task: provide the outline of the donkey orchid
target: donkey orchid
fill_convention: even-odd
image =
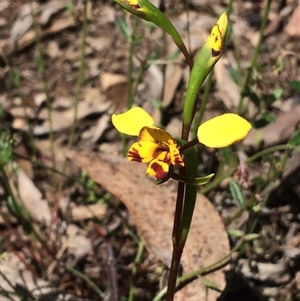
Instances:
[[[169,133],[160,128],[153,126],[154,122],[153,118],[145,111],[139,107],[135,107],[120,115],[112,114],[112,122],[116,129],[121,133],[134,136],[138,136],[139,140],[130,147],[127,156],[130,161],[133,161],[145,163],[149,163],[146,174],[156,177],[158,179],[163,179],[168,174],[170,165],[171,164],[178,167],[184,166],[184,163],[180,154],[178,144]]]
[[[128,151],[127,158],[131,161],[149,163],[146,173],[159,179],[163,179],[168,173],[171,164],[177,167],[183,167],[184,163],[177,143],[173,137],[163,129],[153,126],[154,122],[153,118],[145,111],[139,107],[134,107],[126,112],[118,115],[112,114],[112,122],[116,129],[121,133],[133,136],[138,136],[139,141],[132,144]],[[248,121],[236,114],[231,113],[227,113],[208,120],[199,126],[197,136],[198,142],[203,144],[208,147],[217,148],[225,147],[245,138],[251,128],[251,124]]]

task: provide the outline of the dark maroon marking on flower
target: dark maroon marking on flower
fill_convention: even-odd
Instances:
[[[183,160],[182,159],[180,155],[179,154],[175,154],[174,157],[175,161],[174,159],[175,163],[175,165],[178,166],[184,166]]]
[[[212,56],[214,57],[219,56],[221,52],[220,50],[216,50],[212,48],[211,53],[212,51]],[[222,37],[222,31],[221,33],[220,28],[221,27],[217,26],[217,29],[219,33],[219,36]],[[218,36],[215,37],[215,42],[219,41],[218,40]],[[221,47],[222,49],[222,44]]]
[[[139,4],[132,4],[128,2],[130,1],[126,1],[128,5],[135,9],[140,9],[141,8]]]
[[[141,7],[137,4],[135,5],[131,5],[132,7],[136,9],[140,9]]]
[[[130,161],[142,162],[142,157],[139,155],[138,150],[137,150],[134,148],[128,152],[127,156]]]
[[[155,151],[153,153],[153,158],[155,158],[159,156],[164,150],[165,152],[165,150],[158,147],[157,147]]]
[[[171,157],[169,152],[166,152],[166,154],[163,160],[160,161],[167,163],[168,164],[170,164],[171,160]]]
[[[155,171],[155,176],[157,179],[161,179],[165,177],[167,174],[168,173],[164,171],[161,165],[156,162],[155,162],[151,164],[150,163],[150,168]]]
[[[215,39],[215,44],[218,40],[218,36],[216,36]]]
[[[220,55],[221,51],[217,50],[216,50],[212,48],[211,50],[212,56],[212,57],[216,57]]]

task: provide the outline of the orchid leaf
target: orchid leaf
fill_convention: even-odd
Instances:
[[[169,19],[155,6],[147,0],[115,0],[116,4],[117,3],[126,10],[136,16],[153,23],[164,30],[164,31],[170,35],[177,46],[184,55],[190,67],[192,67],[192,60],[183,41],[182,41],[181,37],[176,29]]]
[[[193,178],[192,177],[188,177],[184,176],[174,173],[173,173],[171,177],[176,180],[188,184],[196,186],[198,186],[206,184],[215,174],[213,173],[206,176]]]
[[[229,185],[231,193],[236,202],[238,207],[244,210],[246,207],[246,203],[244,194],[242,188],[238,182],[237,184],[237,182],[233,180],[229,182]]]
[[[184,244],[187,238],[189,231],[193,215],[197,194],[197,186],[189,184],[185,184],[185,189],[184,202],[180,227],[180,231],[181,235],[180,243]],[[192,148],[185,152],[185,169],[187,177],[193,178],[197,176],[197,155],[195,150],[196,149]]]

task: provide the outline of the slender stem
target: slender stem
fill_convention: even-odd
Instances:
[[[230,259],[231,255],[236,252],[241,248],[242,248],[245,242],[244,238],[241,238],[241,239],[231,251],[215,262],[207,266],[191,272],[182,276],[182,277],[178,278],[177,283],[176,289],[175,290],[176,292],[184,286],[184,284],[190,283],[192,281],[196,279],[200,276],[204,276],[222,268],[228,264]],[[154,301],[160,301],[166,294],[167,288],[165,288],[159,292],[153,300]]]
[[[135,39],[136,35],[136,31],[138,26],[139,19],[138,18],[134,18],[133,28],[130,36],[129,55],[129,60],[128,58],[129,63],[128,66],[128,70],[127,75],[128,73],[127,84],[127,108],[128,110],[133,107],[132,106],[134,101],[133,84],[133,60],[134,48],[136,43]]]
[[[167,290],[166,301],[173,301],[175,290],[177,278],[178,268],[179,270],[180,261],[183,250],[184,245],[180,244],[179,243],[181,239],[180,227],[182,212],[184,196],[185,187],[185,183],[178,182],[177,196],[176,203],[175,213],[173,227],[172,239],[173,245],[173,250],[170,270],[168,282],[168,288]]]
[[[127,81],[127,110],[131,109],[133,105],[134,101],[134,92],[133,81],[134,83],[133,74],[133,69],[134,65],[133,61],[134,49],[136,43],[135,39],[136,35],[136,31],[138,26],[139,19],[138,18],[134,18],[133,24],[129,40],[129,56],[128,60]],[[128,137],[124,135],[122,135],[122,153],[124,157],[127,155],[128,141]]]
[[[82,33],[82,37],[80,57],[80,62],[76,87],[75,93],[74,104],[74,110],[73,123],[71,128],[71,132],[69,136],[67,148],[68,150],[72,147],[74,140],[75,133],[77,126],[78,106],[82,89],[84,82],[84,76],[85,60],[86,54],[85,56],[86,48],[86,40],[88,32],[88,25],[87,8],[87,4],[89,0],[85,0],[83,1],[84,9],[83,16]],[[62,169],[62,173],[64,174],[66,170],[67,164],[67,158],[66,158],[63,165]],[[64,183],[64,181],[60,181],[59,188],[59,192],[61,191]]]
[[[94,282],[88,277],[84,274],[75,269],[70,266],[64,265],[64,268],[68,271],[72,273],[79,278],[86,282],[87,286],[88,285],[97,293],[101,300],[102,296],[103,298],[103,293],[98,287],[96,283]]]
[[[12,81],[13,85],[16,89],[17,96],[20,98],[22,107],[23,108],[25,120],[28,128],[28,136],[30,151],[29,155],[32,157],[33,156],[36,160],[38,155],[36,146],[35,145],[35,141],[34,136],[33,129],[30,123],[30,117],[27,112],[27,107],[23,96],[20,87],[20,77],[19,70],[15,68],[14,67],[11,71]]]
[[[32,1],[30,1],[31,8],[31,14],[32,16],[35,33],[35,38],[37,47],[38,55],[38,67],[42,77],[43,89],[44,94],[45,92],[46,98],[46,103],[48,116],[49,126],[49,132],[50,150],[51,158],[53,165],[54,168],[56,168],[55,150],[54,143],[54,136],[53,127],[52,112],[50,92],[47,79],[46,72],[45,58],[44,57],[41,39],[39,25],[37,21],[37,17],[33,7]],[[57,188],[57,180],[54,176],[53,179],[53,186]]]
[[[180,236],[178,232],[179,232],[181,217],[183,205],[183,199],[184,195],[185,187],[184,183],[179,183],[181,182],[178,183],[177,196],[176,203],[174,220],[173,227],[173,231],[172,235],[173,245],[176,245],[176,242],[180,240]]]
[[[241,114],[244,108],[244,95],[247,90],[247,88],[251,79],[253,71],[257,64],[258,57],[261,47],[262,41],[264,36],[264,32],[266,27],[267,22],[270,9],[270,5],[272,1],[273,0],[266,0],[266,5],[260,29],[259,38],[259,40],[255,49],[251,62],[250,66],[246,75],[244,83],[241,90],[241,96],[237,109],[237,114]]]
[[[252,156],[248,158],[245,162],[245,163],[249,163],[256,160],[261,157],[268,154],[272,153],[276,151],[285,150],[291,148],[289,149],[294,149],[299,151],[300,149],[300,147],[299,146],[287,145],[277,145],[263,150],[259,152],[258,152]]]
[[[85,55],[86,49],[86,40],[88,32],[88,24],[87,9],[87,5],[89,0],[83,0],[84,10],[83,14],[82,33],[81,51],[80,54],[80,64],[78,73],[78,77],[76,87],[75,93],[74,108],[74,119],[73,124],[71,130],[70,137],[68,143],[68,149],[71,147],[74,141],[74,137],[77,125],[78,105],[80,98],[81,93],[84,82],[84,73],[86,54]]]
[[[226,12],[229,17],[232,11],[233,4],[234,0],[230,0],[227,6],[227,8]]]
[[[181,145],[180,152],[181,154],[185,152],[187,150],[198,144],[199,144],[199,142],[197,138],[194,138],[194,139],[188,142],[182,146]]]
[[[129,292],[128,301],[133,301],[134,299],[134,283],[136,275],[137,269],[137,265],[141,260],[142,255],[144,250],[144,246],[143,242],[139,242],[138,250],[136,256],[134,260],[134,263],[132,267],[131,280],[130,284],[130,288]]]

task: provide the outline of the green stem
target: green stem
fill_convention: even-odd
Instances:
[[[178,182],[177,196],[176,203],[174,220],[173,227],[172,239],[173,245],[173,250],[170,270],[167,289],[166,301],[173,301],[175,290],[177,278],[178,268],[179,270],[180,261],[183,249],[179,244],[181,236],[180,229],[181,218],[182,214],[183,202],[184,198],[185,184],[180,182]]]
[[[228,16],[229,17],[232,11],[233,4],[234,0],[230,0],[228,4],[227,3],[227,8],[226,12]]]
[[[134,102],[133,85],[133,56],[135,45],[136,30],[137,30],[139,20],[138,18],[134,18],[134,21],[132,31],[130,37],[129,53],[129,57],[128,62],[129,60],[128,69],[128,73],[127,71],[128,76],[127,81],[127,110],[131,109]]]
[[[31,11],[35,33],[35,38],[37,47],[38,55],[38,65],[40,73],[41,73],[43,86],[43,90],[46,96],[46,102],[48,115],[49,127],[49,133],[50,149],[51,159],[53,163],[54,168],[56,168],[55,148],[54,145],[54,133],[53,128],[52,111],[51,100],[49,88],[47,80],[46,71],[45,59],[43,54],[43,50],[42,46],[41,39],[39,32],[39,25],[37,21],[37,18],[34,12],[32,1],[30,3],[31,7]],[[53,177],[53,186],[57,188],[57,181],[55,177]]]
[[[180,147],[180,153],[182,154],[187,150],[193,147],[198,144],[199,144],[198,138],[194,138],[194,139],[186,143]]]
[[[244,95],[247,90],[250,81],[252,76],[253,70],[255,69],[260,51],[262,42],[263,41],[264,33],[266,26],[270,9],[270,5],[272,1],[273,0],[266,0],[266,5],[263,18],[262,21],[259,34],[259,40],[256,47],[252,58],[251,63],[245,78],[244,83],[241,90],[241,95],[239,103],[237,109],[237,113],[240,114],[243,112],[244,108]]]
[[[299,146],[289,145],[277,145],[263,150],[259,152],[258,152],[252,156],[248,158],[245,162],[245,163],[249,163],[256,160],[261,157],[265,155],[267,155],[276,151],[278,151],[285,150],[291,148],[289,149],[294,149],[300,151],[300,147]]]
[[[81,51],[80,54],[80,64],[78,73],[78,77],[76,87],[75,93],[74,108],[73,124],[71,130],[70,137],[68,143],[68,149],[70,149],[74,141],[74,137],[77,126],[78,106],[80,98],[80,97],[84,83],[85,77],[84,78],[84,73],[86,54],[85,55],[86,49],[86,42],[88,31],[88,25],[87,8],[87,4],[89,0],[83,0],[84,10],[83,14],[82,33]]]
[[[73,144],[74,140],[74,138],[78,120],[77,121],[78,113],[78,106],[85,78],[84,76],[85,60],[86,54],[85,56],[86,48],[86,42],[88,31],[87,4],[89,0],[83,0],[84,9],[83,16],[82,33],[82,37],[80,57],[80,64],[78,73],[78,77],[76,86],[74,102],[74,108],[73,123],[71,128],[71,132],[69,136],[67,148],[67,150],[70,150]],[[64,174],[66,170],[67,164],[67,158],[65,158],[62,169],[62,173]],[[58,192],[61,192],[63,187],[64,181],[60,181],[59,188]]]
[[[99,295],[100,299],[104,298],[103,297],[103,293],[93,281],[85,275],[77,270],[69,266],[65,266],[65,269],[70,272],[74,274],[76,276],[80,278],[84,281]]]
[[[28,128],[28,133],[29,145],[30,149],[28,153],[32,157],[33,154],[34,159],[37,160],[38,153],[36,148],[35,143],[33,128],[30,123],[30,117],[28,116],[26,108],[27,108],[25,101],[20,88],[20,77],[19,70],[14,68],[15,69],[11,69],[13,80],[12,78],[13,85],[16,89],[17,96],[20,98],[22,107],[23,108],[25,120]],[[26,140],[25,144],[25,148],[26,146],[27,142]]]
[[[173,251],[170,270],[169,277],[167,293],[166,297],[166,301],[172,301],[174,297],[178,270],[180,263],[181,256],[187,239],[191,223],[195,204],[197,195],[197,186],[192,185],[178,182],[178,189],[176,202],[175,213],[172,238],[173,238]],[[191,177],[195,177],[197,174],[197,159],[195,150],[193,148],[184,154],[185,168],[180,168],[179,175]]]
[[[137,270],[137,265],[141,260],[142,255],[144,250],[144,246],[143,242],[139,242],[138,250],[132,267],[132,272],[131,277],[130,288],[129,292],[128,301],[133,301],[134,299],[134,282]]]
[[[185,284],[189,283],[193,280],[197,279],[200,276],[204,276],[212,272],[224,267],[224,262],[226,266],[228,263],[227,259],[230,259],[231,255],[236,252],[243,246],[245,242],[243,238],[242,238],[231,251],[212,264],[189,273],[184,275],[177,280],[176,292],[181,288],[183,284]],[[159,292],[153,300],[154,301],[161,301],[164,297],[166,294],[167,290],[166,286],[164,289]]]
[[[133,105],[134,101],[134,92],[133,81],[134,83],[133,76],[133,69],[134,65],[133,61],[133,57],[135,45],[136,30],[137,30],[139,20],[138,18],[134,18],[133,24],[129,41],[129,56],[128,60],[127,81],[127,110],[131,109]],[[122,151],[124,158],[127,154],[128,142],[128,137],[123,135],[122,136]]]

